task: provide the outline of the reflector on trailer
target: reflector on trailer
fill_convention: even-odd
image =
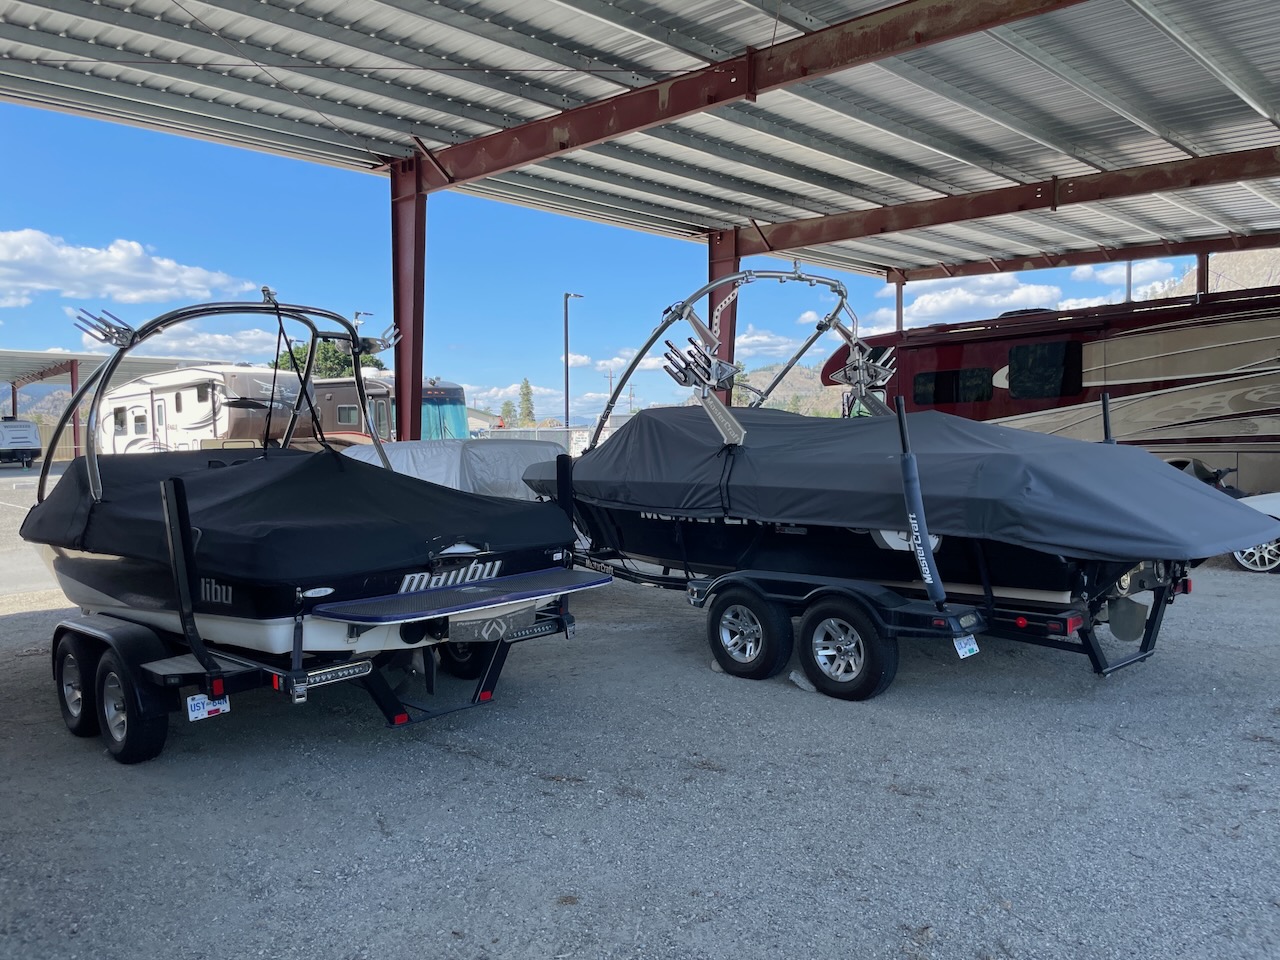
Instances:
[[[1028,619],[1024,616],[1018,616],[1015,620],[1015,625],[1019,628],[1025,628],[1028,624]]]
[[[492,696],[492,691],[482,691],[479,696],[479,700],[483,702],[491,700]]]
[[[211,685],[212,698],[219,699],[225,696],[225,686],[223,678],[214,678]]]

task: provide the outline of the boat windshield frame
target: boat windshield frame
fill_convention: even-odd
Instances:
[[[95,502],[102,500],[102,485],[96,438],[100,406],[112,378],[125,356],[140,344],[175,326],[201,319],[239,315],[273,317],[279,324],[288,318],[309,330],[306,359],[299,374],[299,386],[280,445],[286,448],[292,440],[300,412],[307,401],[307,389],[310,384],[320,341],[344,341],[352,358],[353,376],[359,400],[360,415],[384,469],[393,469],[378,436],[370,428],[368,420],[368,397],[361,371],[360,356],[387,350],[396,340],[392,327],[380,338],[362,337],[353,322],[340,314],[322,308],[278,302],[269,288],[263,288],[263,301],[212,302],[185,306],[157,316],[135,328],[104,311],[102,317],[83,311],[75,326],[90,336],[117,349],[80,384],[54,428],[48,448],[54,450],[65,429],[91,390],[93,395],[86,424],[85,457],[90,491]],[[44,500],[52,457],[44,458],[37,488],[37,503]]]

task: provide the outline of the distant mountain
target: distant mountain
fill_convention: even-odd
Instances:
[[[1209,257],[1209,292],[1214,292],[1280,285],[1280,250],[1273,249],[1215,254]],[[1178,279],[1171,281],[1159,290],[1154,296],[1163,298],[1195,295],[1196,290],[1196,272],[1194,267]]]
[[[822,387],[820,380],[821,365],[831,350],[822,353],[819,363],[813,366],[798,365],[791,370],[771,395],[765,406],[813,416],[836,417],[840,415],[842,387]],[[762,390],[771,382],[783,365],[779,363],[746,372],[738,375],[757,389]],[[745,405],[751,402],[755,395],[746,390],[735,390],[733,402],[737,405]]]

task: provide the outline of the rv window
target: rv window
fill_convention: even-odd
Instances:
[[[1056,342],[1028,344],[1011,347],[1009,351],[1009,384],[1010,396],[1015,399],[1046,399],[1073,396],[1082,392],[1082,344],[1078,341],[1060,341]]]
[[[209,396],[209,385],[203,383],[196,386],[196,395],[198,403],[204,403],[208,402]]]
[[[123,436],[127,434],[126,422],[126,411],[125,407],[115,407],[113,410],[113,424],[115,436]]]
[[[136,435],[145,435],[147,432],[147,418],[145,413],[134,414],[133,433]]]
[[[336,417],[338,425],[359,425],[359,419],[358,406],[353,405],[338,405]]]
[[[175,411],[177,414],[182,412],[182,391],[175,391],[174,397]]]
[[[915,375],[913,383],[913,397],[915,405],[926,406],[938,404],[980,402],[992,399],[993,370],[985,367],[923,373]]]

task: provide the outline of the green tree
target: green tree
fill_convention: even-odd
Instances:
[[[519,421],[521,426],[532,426],[536,419],[532,390],[528,378],[523,378],[519,390]]]
[[[318,346],[313,374],[317,378],[332,378],[349,377],[354,373],[351,356],[345,353],[334,344],[327,341],[321,341]],[[384,363],[374,355],[362,355],[362,367],[380,370],[386,369]],[[292,348],[292,354],[296,359],[297,369],[301,371],[306,360],[307,350],[306,345],[297,345]],[[278,357],[274,365],[281,369],[293,369],[293,363],[288,354]]]
[[[502,418],[504,425],[509,427],[515,425],[517,412],[516,407],[513,401],[509,399],[503,401],[500,410],[500,415]]]

